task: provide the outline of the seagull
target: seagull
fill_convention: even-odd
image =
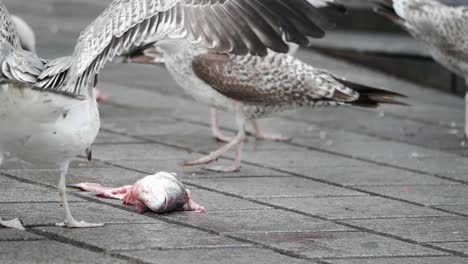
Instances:
[[[378,5],[377,11],[405,29],[413,36],[424,44],[430,52],[433,58],[454,73],[465,78],[465,81],[468,85],[468,46],[467,42],[468,22],[468,0],[374,0]],[[465,138],[468,138],[468,91],[465,97]]]
[[[72,215],[67,201],[66,180],[69,164],[78,155],[84,155],[90,160],[92,156],[91,146],[97,136],[100,126],[100,119],[94,91],[98,74],[106,62],[128,50],[131,46],[158,40],[183,39],[214,52],[228,52],[238,55],[255,54],[264,57],[270,49],[279,52],[288,52],[288,47],[282,36],[289,42],[305,44],[310,37],[321,37],[329,23],[307,0],[170,0],[115,0],[80,34],[72,55],[51,60],[40,59],[35,53],[24,50],[21,46],[18,34],[11,17],[4,5],[0,0],[0,53],[0,165],[5,157],[15,157],[35,164],[55,166],[60,169],[58,189],[65,211],[65,221],[56,225],[73,228],[98,227],[104,224],[75,221]]]
[[[263,57],[252,55],[235,55],[227,53],[215,53],[184,40],[176,39],[170,39],[157,42],[157,48],[163,53],[165,65],[171,75],[182,88],[197,101],[219,110],[234,113],[236,117],[237,129],[237,135],[224,146],[206,156],[194,161],[184,163],[185,166],[205,165],[216,160],[231,148],[235,147],[236,153],[234,162],[227,166],[218,166],[205,168],[212,171],[221,172],[238,172],[241,166],[241,160],[242,148],[245,137],[245,127],[246,121],[268,116],[277,112],[306,107],[351,105],[369,108],[375,108],[382,104],[404,104],[393,99],[402,95],[396,93],[349,82],[336,77],[327,71],[315,68],[302,62],[287,54],[270,51],[267,56]]]
[[[149,64],[160,65],[164,63],[164,56],[152,42],[138,47],[132,47],[120,60],[126,63],[132,63]],[[264,132],[261,128],[256,119],[249,120],[254,131],[245,131],[249,134],[253,135],[256,139],[260,140],[283,141],[289,141],[291,138],[279,134],[275,134]],[[233,138],[222,133],[218,125],[218,116],[216,108],[210,108],[211,114],[211,133],[213,138],[221,142],[230,142]],[[345,6],[335,0],[307,0],[309,3],[318,8],[330,8],[334,11],[341,13],[345,13],[347,11]],[[291,42],[287,43],[289,49],[288,54],[294,56],[300,46],[298,44]]]

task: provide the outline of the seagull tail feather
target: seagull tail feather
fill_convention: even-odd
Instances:
[[[349,88],[350,88],[359,93],[359,98],[351,103],[351,105],[367,108],[376,108],[383,104],[399,105],[406,106],[410,106],[407,103],[399,101],[398,98],[408,98],[405,95],[398,93],[382,89],[372,87],[347,81],[343,80],[339,80]]]

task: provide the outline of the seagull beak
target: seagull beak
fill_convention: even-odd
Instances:
[[[88,161],[91,161],[92,159],[92,152],[91,148],[87,148],[85,152],[86,152],[86,156]]]

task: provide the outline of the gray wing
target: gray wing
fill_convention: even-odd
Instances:
[[[45,90],[55,90],[59,92],[70,94],[80,94],[84,93],[82,88],[87,86],[107,61],[129,49],[132,44],[137,45],[150,39],[155,40],[171,37],[185,37],[215,51],[230,52],[236,54],[244,54],[251,53],[265,56],[268,48],[276,51],[287,52],[288,48],[283,38],[284,34],[287,41],[303,44],[308,43],[308,37],[320,37],[324,34],[322,29],[333,26],[321,16],[319,11],[306,0],[114,0],[110,5],[79,37],[73,56],[65,59],[60,59],[60,63],[53,61],[46,66],[48,70],[41,74],[37,88]],[[60,73],[58,78],[54,73]]]
[[[352,102],[358,99],[359,95],[339,82],[331,75],[324,71],[316,69],[285,54],[272,53],[265,57],[251,56],[233,56],[208,53],[197,56],[193,61],[193,70],[198,77],[222,94],[232,99],[251,104],[272,105],[281,105],[288,104],[305,105],[320,101]]]
[[[0,82],[14,83],[20,86],[31,87],[35,84],[40,73],[44,67],[44,62],[34,54],[23,50],[21,46],[17,31],[10,14],[0,1],[0,48],[1,52],[0,59],[1,66],[0,73]]]

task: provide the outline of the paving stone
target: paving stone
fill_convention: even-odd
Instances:
[[[78,242],[92,245],[103,249],[116,251],[123,250],[169,249],[176,248],[231,247],[244,246],[249,244],[213,234],[196,230],[191,228],[170,224],[163,222],[155,222],[151,224],[136,224],[114,225],[107,225],[101,228],[91,229],[69,229],[52,227],[41,228],[37,230],[43,230],[47,232],[56,234]]]
[[[117,187],[118,186],[132,184],[138,180],[145,176],[145,174],[123,169],[111,167],[106,168],[88,169],[70,169],[67,176],[67,184],[70,184],[84,182],[90,182],[99,183],[103,185],[113,186]],[[17,170],[10,173],[17,177],[24,179],[32,179],[37,182],[55,187],[57,182],[57,178],[58,170],[39,170],[35,171],[31,170]]]
[[[146,263],[164,264],[181,263],[192,263],[195,259],[197,263],[210,264],[230,264],[234,263],[239,264],[282,264],[286,263],[291,264],[296,264],[315,263],[313,262],[289,257],[285,255],[276,253],[270,250],[258,248],[220,248],[218,249],[199,249],[177,250],[155,250],[124,252],[121,254],[137,258],[142,260]]]
[[[430,218],[418,218],[396,219],[384,219],[362,220],[347,220],[346,222],[353,225],[368,229],[393,235],[420,242],[429,243],[429,242],[460,241],[465,241],[468,236],[468,219],[464,218],[450,217],[432,217]]]
[[[382,218],[401,218],[410,217],[433,216],[449,216],[451,215],[431,209],[412,205],[397,201],[373,196],[365,197],[312,197],[290,198],[275,198],[261,199],[261,201],[283,207],[298,210],[309,214],[322,216],[328,219],[345,219]]]
[[[31,170],[35,171],[44,170],[57,170],[58,168],[57,166],[49,165],[32,164],[14,158],[12,159],[7,159],[1,166],[1,171],[22,170]],[[89,162],[89,161],[82,158],[77,158],[71,162],[69,168],[72,169],[98,168],[104,168],[105,165],[93,162]],[[58,179],[58,174],[57,177]]]
[[[47,188],[27,183],[23,183],[15,180],[12,180],[3,176],[0,176],[0,182],[2,189],[0,197],[0,203],[25,202],[56,202],[61,201],[57,191],[52,190]],[[80,201],[81,199],[74,197],[70,197],[70,201]],[[35,178],[31,175],[32,179]]]
[[[28,241],[14,242],[10,241],[8,242],[0,242],[0,262],[5,264],[24,263],[51,263],[51,261],[54,263],[94,263],[98,264],[111,263],[129,263],[129,262],[114,258],[113,258],[106,254],[101,254],[64,244],[53,241]]]
[[[115,134],[104,131],[101,131],[94,142],[93,145],[100,144],[125,143],[141,143],[145,142],[143,140],[125,136]]]
[[[468,183],[468,174],[464,173],[462,174],[449,174],[445,176],[448,177],[448,178],[458,180],[463,181]]]
[[[333,260],[327,259],[326,262],[332,264],[445,264],[449,263],[456,264],[463,264],[467,263],[467,259],[460,257],[450,257],[442,256],[440,257],[410,257],[386,258],[356,259],[349,259]]]
[[[435,207],[450,211],[459,213],[468,215],[468,203],[467,205],[463,205],[445,206],[435,206]]]
[[[243,170],[239,173],[229,173],[221,175],[218,173],[210,172],[203,169],[203,167],[184,167],[179,164],[182,162],[200,157],[200,154],[190,154],[186,151],[181,150],[156,144],[149,144],[139,145],[125,144],[115,145],[99,145],[94,148],[94,155],[97,159],[107,161],[125,167],[141,171],[146,171],[151,173],[161,171],[176,172],[181,180],[185,179],[203,177],[228,177],[232,176],[236,177],[243,176],[273,176],[286,175],[285,173],[274,171],[260,167],[243,164]],[[231,162],[229,161],[219,161],[222,162]]]
[[[318,258],[347,257],[345,258],[360,257],[421,256],[442,255],[444,253],[392,239],[367,233],[357,232],[311,232],[289,233],[276,233],[247,233],[233,234],[237,236],[284,250],[311,258]]]
[[[454,184],[450,185],[432,185],[398,186],[368,186],[362,187],[362,189],[376,193],[382,194],[393,197],[427,205],[466,205],[468,200],[468,186],[459,184]]]
[[[468,240],[464,242],[457,242],[439,243],[433,243],[433,245],[439,247],[455,251],[468,255]]]
[[[329,196],[361,196],[366,194],[348,189],[337,187],[301,178],[290,176],[292,177],[261,177],[239,178],[224,178],[202,179],[187,179],[186,182],[194,183],[209,188],[214,189],[248,198],[273,197],[306,197]]]
[[[240,199],[217,193],[200,189],[194,188],[189,188],[191,192],[193,198],[196,202],[201,204],[206,207],[209,212],[216,211],[244,210],[270,210],[274,208],[255,203],[247,200]]]
[[[0,227],[0,242],[5,241],[26,241],[37,240],[41,240],[45,239],[45,238],[28,232],[23,230],[9,229]]]
[[[349,230],[349,228],[331,223],[292,213],[281,210],[262,210],[254,211],[250,210],[238,211],[228,211],[218,211],[208,212],[204,214],[192,214],[174,213],[167,216],[168,218],[177,220],[182,222],[222,233],[243,232],[273,232],[290,231],[294,232],[307,231],[336,231]]]
[[[53,225],[58,222],[62,222],[65,214],[61,203],[17,203],[13,204],[1,204],[0,215],[4,218],[8,219],[17,218],[21,219],[25,225]],[[141,215],[134,210],[133,212],[118,209],[108,206],[90,202],[74,202],[70,204],[71,211],[74,217],[79,221],[84,220],[88,222],[119,223],[151,223],[155,221],[154,219]],[[131,209],[130,205],[128,208]]]
[[[317,170],[313,177],[327,181],[337,183],[348,186],[387,186],[391,185],[393,186],[398,185],[402,186],[413,185],[432,185],[453,184],[453,182],[428,175],[416,173],[405,170],[388,167],[384,169],[380,166],[376,165],[368,164],[360,167],[325,167]]]

